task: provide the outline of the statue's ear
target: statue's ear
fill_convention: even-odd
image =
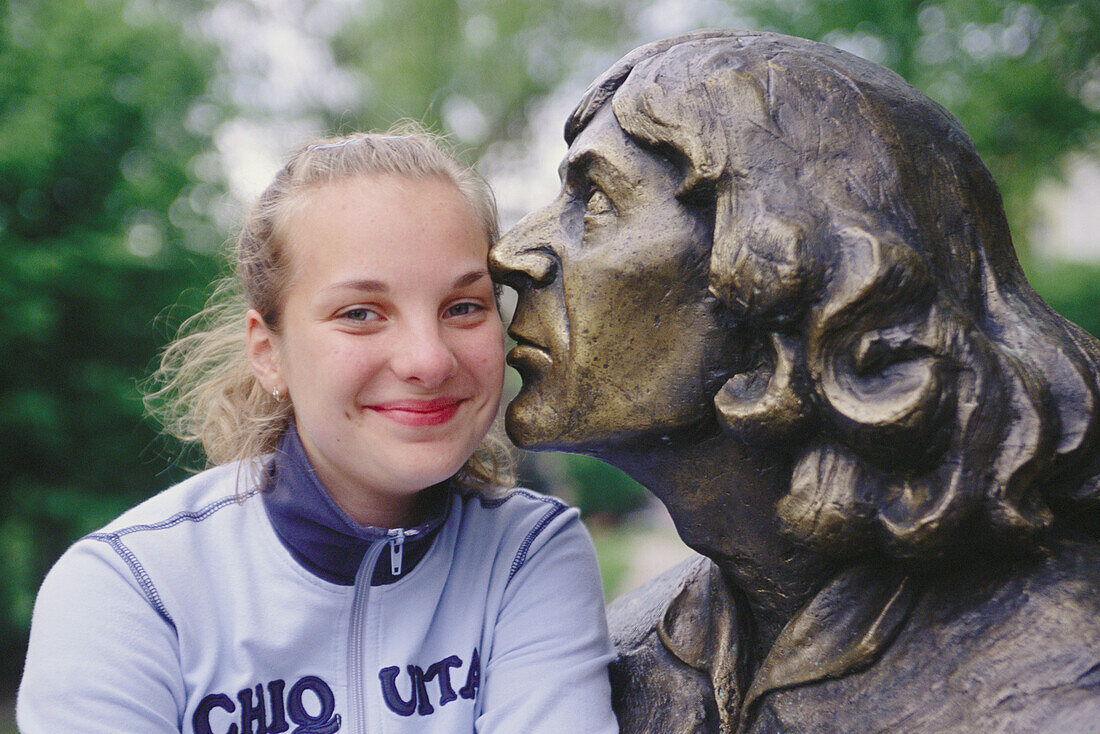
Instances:
[[[804,366],[804,358],[796,339],[776,333],[771,333],[758,356],[757,366],[752,370],[736,374],[726,381],[714,399],[718,420],[723,427],[740,437],[755,441],[790,436],[804,425],[812,412],[811,404],[804,396],[808,394]]]
[[[820,410],[838,429],[845,442],[862,456],[879,456],[885,466],[900,468],[907,457],[915,465],[942,452],[947,432],[939,429],[952,421],[957,387],[960,341],[951,335],[968,331],[958,310],[939,297],[940,289],[924,259],[892,232],[873,232],[851,225],[833,235],[837,254],[833,274],[819,304],[807,320],[806,367],[813,377]]]

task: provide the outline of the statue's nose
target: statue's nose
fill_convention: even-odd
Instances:
[[[544,210],[529,214],[504,235],[491,249],[489,255],[489,268],[493,279],[518,290],[526,287],[541,287],[551,282],[557,272],[559,259],[553,246],[550,218]]]

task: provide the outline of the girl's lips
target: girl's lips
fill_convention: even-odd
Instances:
[[[464,399],[448,398],[439,398],[430,400],[405,400],[389,402],[366,406],[371,410],[399,424],[414,427],[432,426],[445,424],[454,417]]]

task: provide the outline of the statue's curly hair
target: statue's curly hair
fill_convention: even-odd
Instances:
[[[1016,259],[998,190],[966,134],[948,112],[888,70],[826,45],[769,33],[706,30],[640,47],[595,81],[565,127],[570,142],[601,107],[610,103],[621,128],[636,142],[675,161],[684,173],[678,197],[714,207],[710,286],[750,348],[749,358],[720,390],[714,401],[720,423],[739,438],[789,450],[793,467],[789,490],[777,505],[786,532],[802,542],[832,553],[861,553],[876,544],[898,558],[929,558],[976,536],[1014,542],[1051,527],[1057,518],[1100,510],[1100,342],[1050,309],[1030,288]]]

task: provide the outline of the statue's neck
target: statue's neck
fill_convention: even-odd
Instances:
[[[726,435],[718,435],[679,447],[660,446],[603,457],[655,493],[666,505],[682,539],[694,550],[715,560],[730,584],[743,592],[753,617],[753,635],[758,661],[764,656],[783,627],[815,594],[837,570],[830,560],[791,542],[780,532],[774,504],[789,486],[789,463],[781,456],[767,454],[733,441]]]

